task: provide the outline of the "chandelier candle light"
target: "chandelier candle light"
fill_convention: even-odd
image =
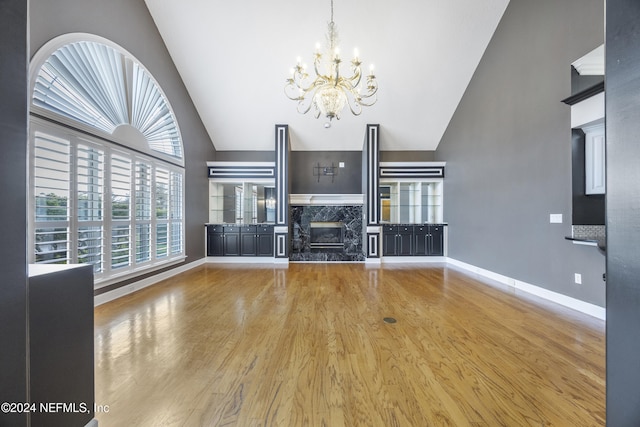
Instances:
[[[325,127],[330,127],[332,118],[340,119],[340,114],[346,103],[354,115],[360,115],[362,111],[362,106],[372,106],[377,100],[378,85],[371,64],[370,73],[366,77],[366,83],[362,84],[361,62],[356,51],[351,62],[351,77],[343,77],[340,72],[341,61],[339,54],[337,29],[333,19],[333,0],[331,0],[331,20],[328,25],[326,53],[321,53],[319,42],[316,46],[316,51],[314,55],[314,65],[315,77],[312,81],[306,70],[306,64],[302,64],[299,57],[295,67],[291,69],[291,77],[286,80],[285,93],[288,98],[298,102],[297,111],[305,115],[313,106],[316,119],[322,115],[328,118],[329,122],[325,123]]]

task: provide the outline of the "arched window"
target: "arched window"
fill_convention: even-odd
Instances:
[[[31,64],[32,97],[31,110],[30,164],[31,217],[30,222],[31,263],[87,263],[93,265],[96,282],[106,284],[115,278],[184,260],[184,188],[183,147],[178,125],[168,100],[151,74],[128,52],[105,39],[85,34],[71,34],[52,40],[37,52]]]

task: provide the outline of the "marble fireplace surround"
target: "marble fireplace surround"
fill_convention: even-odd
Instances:
[[[296,194],[290,196],[291,234],[291,242],[290,261],[316,261],[323,262],[330,261],[357,262],[366,260],[363,249],[363,195],[359,194],[351,195],[340,194],[306,195]],[[339,222],[343,224],[343,237],[344,243],[343,247],[328,248],[312,247],[310,239],[311,222]]]

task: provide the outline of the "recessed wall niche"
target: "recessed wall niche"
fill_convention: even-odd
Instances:
[[[604,225],[605,217],[605,203],[604,199],[605,183],[605,154],[604,145],[605,141],[604,116],[604,46],[602,45],[578,59],[571,64],[572,95],[562,101],[571,106],[571,118],[572,138],[571,142],[572,164],[572,225]]]

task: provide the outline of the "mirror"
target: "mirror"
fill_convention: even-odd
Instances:
[[[391,181],[381,180],[379,189],[380,213],[380,223],[407,224],[438,223],[442,222],[442,182],[412,181]]]
[[[210,182],[210,207],[209,222],[213,224],[242,224],[275,223],[276,201],[275,185],[271,183],[243,182]]]

